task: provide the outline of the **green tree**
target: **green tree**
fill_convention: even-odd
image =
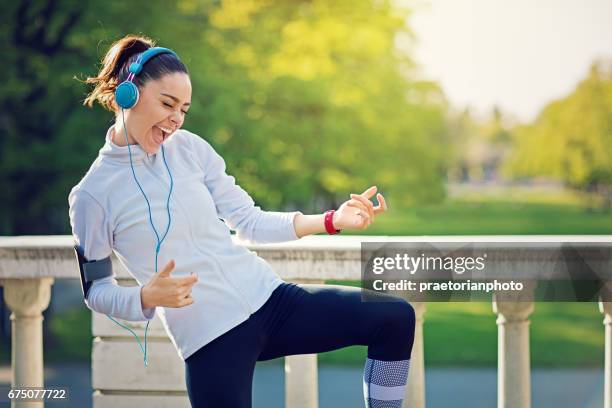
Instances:
[[[517,127],[514,132],[515,147],[511,159],[507,162],[506,171],[516,177],[549,176],[561,179],[570,187],[599,194],[603,199],[603,207],[610,208],[612,193],[612,65],[601,62],[594,62],[587,77],[579,83],[572,93],[547,105],[533,123]]]
[[[357,191],[375,183],[387,192],[396,206],[418,202],[438,200],[443,197],[442,177],[444,172],[443,158],[446,130],[443,118],[445,102],[436,84],[414,80],[411,58],[397,52],[394,42],[397,36],[407,30],[405,23],[407,11],[395,8],[388,2],[352,1],[320,1],[292,3],[251,1],[247,2],[226,2],[210,16],[213,29],[205,35],[232,66],[223,70],[225,82],[234,89],[237,81],[245,91],[238,112],[248,117],[236,116],[238,128],[224,120],[219,129],[210,129],[212,135],[219,135],[220,146],[236,164],[235,171],[248,185],[252,180],[253,194],[272,206],[299,203],[312,210],[318,210],[346,199],[349,191]],[[265,185],[253,179],[252,171],[256,165],[259,180],[269,181]],[[316,204],[313,198],[320,198],[318,209]]]
[[[413,202],[439,200],[443,197],[444,153],[447,133],[443,115],[447,105],[437,85],[416,79],[412,60],[395,47],[396,36],[408,32],[405,21],[408,10],[398,9],[389,1],[199,1],[195,0],[110,2],[57,0],[27,0],[7,4],[2,16],[1,39],[6,71],[0,98],[3,107],[0,125],[0,234],[67,233],[67,194],[84,174],[103,143],[104,132],[114,117],[100,108],[89,110],[81,105],[87,89],[73,78],[96,74],[99,62],[110,43],[128,33],[144,34],[177,51],[189,68],[193,86],[192,109],[184,126],[211,142],[227,161],[228,170],[264,209],[298,208],[314,212],[336,204],[375,182],[396,209]]]
[[[109,121],[109,115],[100,109],[90,110],[81,105],[86,89],[73,78],[79,73],[94,74],[103,51],[113,40],[133,30],[167,37],[169,43],[181,49],[177,35],[184,35],[181,22],[189,22],[192,31],[204,21],[203,12],[186,14],[177,9],[171,13],[176,28],[172,31],[168,25],[166,9],[172,3],[164,1],[103,2],[70,0],[24,0],[15,2],[4,2],[0,22],[0,42],[4,61],[3,80],[0,85],[0,234],[5,235],[67,233],[67,195],[70,189],[83,175],[95,157],[103,141],[104,130]],[[142,18],[140,10],[148,10],[146,18]]]

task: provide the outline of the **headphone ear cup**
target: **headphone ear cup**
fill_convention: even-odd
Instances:
[[[136,105],[139,98],[139,94],[137,86],[133,82],[129,81],[124,81],[116,88],[115,93],[115,100],[118,106],[124,109],[129,109]]]

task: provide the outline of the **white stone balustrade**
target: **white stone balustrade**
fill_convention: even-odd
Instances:
[[[12,387],[43,386],[42,311],[49,305],[51,285],[55,279],[79,278],[70,236],[19,236],[15,237],[0,237],[0,285],[4,286],[5,301],[12,312]],[[511,261],[520,260],[523,267],[515,272],[517,278],[551,276],[550,263],[546,264],[548,253],[563,244],[581,242],[599,248],[609,249],[612,244],[612,236],[462,236],[440,237],[330,236],[320,235],[280,244],[246,245],[268,261],[284,280],[296,282],[322,282],[328,279],[357,280],[361,279],[360,242],[430,242],[499,243],[499,248],[504,250],[504,243],[511,243],[514,250]],[[150,356],[148,368],[144,368],[141,355],[135,352],[134,337],[103,316],[93,312],[92,380],[94,408],[109,407],[115,408],[139,406],[172,407],[188,407],[183,366],[157,317],[150,324],[148,335]],[[527,408],[531,406],[529,339],[529,317],[534,308],[533,302],[493,299],[493,311],[497,314],[498,334],[498,408]],[[291,408],[318,408],[317,362],[316,354],[285,357],[286,407]],[[416,312],[417,322],[405,407],[425,408],[425,374],[423,324],[426,306],[424,302],[412,302]],[[605,408],[612,408],[612,302],[600,302],[600,309],[605,317]],[[135,283],[113,256],[113,265],[120,283],[128,285]],[[134,330],[141,338],[144,334],[144,322],[123,322]],[[43,407],[43,402],[13,402],[12,407]],[[612,267],[606,272],[612,275]]]

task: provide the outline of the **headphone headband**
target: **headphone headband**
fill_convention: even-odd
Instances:
[[[140,73],[145,63],[150,59],[159,54],[169,53],[174,55],[178,60],[178,55],[173,51],[167,48],[161,47],[151,47],[142,53],[139,57],[136,62],[132,63],[129,68],[129,72],[135,75]]]

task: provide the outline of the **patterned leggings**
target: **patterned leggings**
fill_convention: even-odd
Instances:
[[[404,372],[403,385],[407,374],[407,365],[397,366],[400,361],[409,362],[414,338],[415,317],[413,308],[407,301],[384,294],[377,294],[389,301],[382,302],[361,301],[361,288],[334,285],[310,284],[297,284],[285,282],[276,288],[265,304],[244,322],[205,345],[185,360],[186,381],[191,407],[204,408],[230,407],[235,408],[251,408],[252,382],[256,362],[277,358],[282,356],[325,352],[353,345],[367,345],[368,349],[364,377],[364,393],[368,392],[373,374],[373,367],[380,367],[376,377],[384,377],[386,369],[390,376],[372,385],[380,395],[399,395],[402,378],[393,378],[397,372]],[[366,395],[366,406],[400,407],[401,403],[381,402]],[[397,386],[384,389],[385,385]]]

